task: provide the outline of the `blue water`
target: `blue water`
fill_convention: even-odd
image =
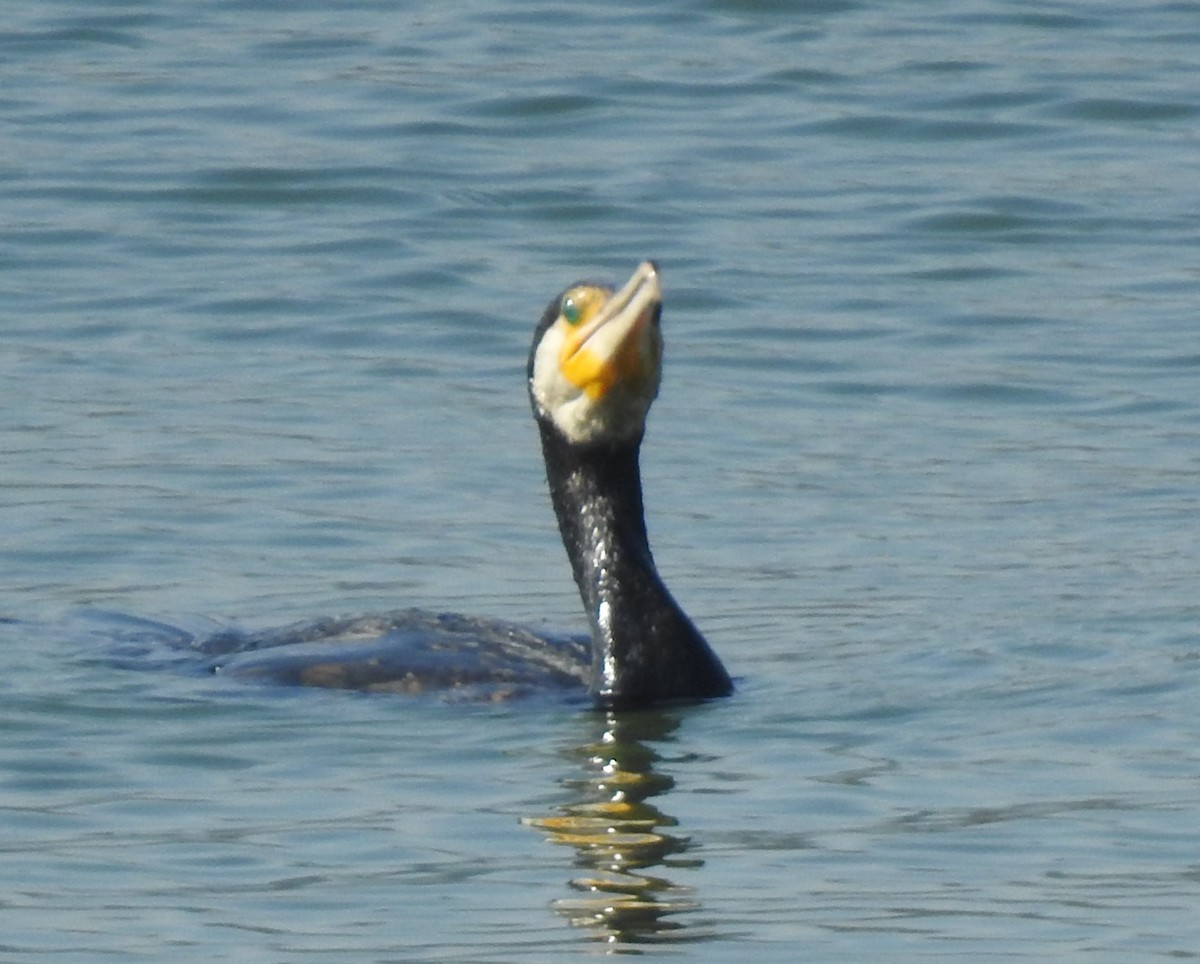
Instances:
[[[438,4],[9,0],[0,32],[0,646],[0,958],[9,961],[556,961],[603,951],[701,961],[1155,960],[1200,957],[1200,603],[1200,340],[1200,8],[1197,4],[753,2]],[[261,686],[205,675],[169,645],[172,638],[416,605],[574,631],[584,622],[549,509],[522,377],[531,328],[549,298],[577,277],[623,278],[646,256],[662,264],[668,366],[643,455],[651,537],[664,578],[740,681],[732,700],[609,719],[557,697],[487,705]]]

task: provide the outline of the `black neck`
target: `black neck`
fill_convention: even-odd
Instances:
[[[551,424],[538,418],[551,495],[561,533],[593,631],[591,692],[600,704],[611,706],[637,706],[665,700],[724,696],[732,691],[731,679],[702,636],[666,590],[655,568],[646,534],[638,459],[640,439],[617,445],[570,445]]]

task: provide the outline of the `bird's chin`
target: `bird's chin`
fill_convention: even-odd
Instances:
[[[652,396],[640,397],[625,391],[613,390],[597,401],[581,391],[570,399],[561,399],[551,408],[542,410],[543,416],[549,420],[560,435],[569,443],[575,445],[622,444],[635,441],[641,437]]]

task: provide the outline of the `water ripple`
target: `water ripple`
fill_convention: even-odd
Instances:
[[[684,941],[697,956],[838,960],[961,957],[1143,959],[1194,954],[1197,670],[1197,287],[1195,5],[872,5],[856,1],[690,0],[668,5],[301,3],[11,3],[0,36],[3,234],[0,238],[0,488],[4,496],[0,838],[4,944],[12,958],[172,958],[561,961],[591,936],[616,953]],[[424,605],[570,633],[583,621],[547,501],[522,373],[531,330],[547,299],[576,277],[620,278],[645,256],[663,264],[667,371],[642,453],[650,528],[664,577],[740,680],[736,700],[608,727],[566,705],[448,707],[264,687],[183,671],[171,657],[171,626],[198,632]],[[603,783],[611,762],[646,793],[631,802]],[[81,604],[136,617],[66,616]]]

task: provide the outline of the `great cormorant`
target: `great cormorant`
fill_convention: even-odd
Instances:
[[[407,692],[452,691],[466,698],[500,699],[543,686],[587,687],[597,706],[618,708],[724,696],[732,692],[731,678],[697,629],[668,592],[655,568],[646,533],[638,459],[648,411],[659,388],[662,356],[661,295],[657,265],[646,260],[620,290],[594,283],[574,283],[549,304],[536,330],[527,368],[529,393],[542,444],[551,499],[576,582],[591,624],[590,641],[544,638],[512,624],[416,610],[318,622],[255,634],[223,633],[193,645],[214,657],[214,671],[314,686]]]
[[[639,458],[646,417],[659,388],[662,356],[661,312],[662,298],[656,264],[646,260],[620,290],[587,283],[572,285],[548,306],[537,329],[528,364],[529,391],[541,438],[550,492],[559,527],[591,626],[591,694],[604,705],[642,705],[664,700],[726,696],[733,690],[729,675],[697,629],[668,592],[655,568],[645,529]]]

